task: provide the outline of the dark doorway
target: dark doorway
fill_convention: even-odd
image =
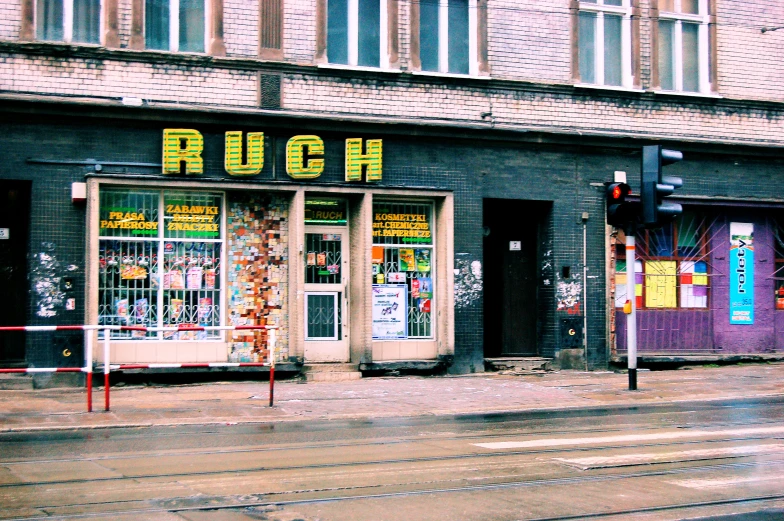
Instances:
[[[548,211],[548,203],[532,201],[485,199],[483,212],[485,281],[484,297],[485,337],[485,358],[538,356],[537,339],[537,248],[541,215]]]
[[[31,183],[27,181],[12,181],[4,180],[0,186],[0,326],[16,326],[25,325],[28,301],[27,296],[27,258],[30,212],[30,201]],[[25,332],[0,333],[0,365],[7,367],[23,365],[25,360]]]

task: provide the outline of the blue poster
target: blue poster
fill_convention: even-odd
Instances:
[[[734,223],[730,224],[731,247],[730,252],[730,290],[729,294],[730,324],[752,325],[754,321],[754,264],[753,223]]]

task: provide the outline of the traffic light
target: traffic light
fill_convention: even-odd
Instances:
[[[630,194],[630,187],[627,183],[614,182],[612,183],[606,183],[606,199],[607,223],[613,226],[622,227],[629,221],[635,218],[631,211],[631,203],[626,201],[626,197]]]
[[[681,161],[683,157],[682,152],[664,149],[659,145],[643,146],[642,160],[641,191],[640,195],[642,224],[647,228],[655,228],[660,227],[670,222],[682,213],[682,208],[680,204],[668,202],[662,202],[664,198],[672,194],[678,188],[682,187],[683,183],[681,178],[666,176],[662,177],[662,167],[671,164]]]

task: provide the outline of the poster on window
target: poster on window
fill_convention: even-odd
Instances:
[[[377,340],[407,339],[407,286],[378,284],[372,286],[372,339]]]
[[[730,312],[730,324],[749,325],[754,324],[754,259],[753,236],[753,224],[730,222],[730,229],[730,300],[729,304]]]

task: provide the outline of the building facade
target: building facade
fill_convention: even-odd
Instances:
[[[655,143],[684,152],[685,161],[666,168],[685,180],[677,195],[686,212],[672,227],[638,234],[640,353],[711,357],[729,353],[774,354],[784,348],[784,156],[784,67],[777,52],[784,42],[784,6],[734,0],[550,0],[546,1],[444,0],[425,2],[350,0],[8,0],[0,8],[0,98],[2,206],[3,324],[209,325],[259,324],[278,328],[274,354],[267,333],[115,332],[111,340],[113,362],[208,362],[275,360],[287,364],[349,362],[368,372],[400,368],[482,372],[487,358],[551,357],[565,366],[601,368],[624,355],[623,279],[622,233],[606,225],[604,184],[621,170],[638,191],[641,145]],[[2,363],[35,366],[72,365],[83,349],[79,335],[37,336],[3,336]],[[739,252],[746,271],[738,275]]]

